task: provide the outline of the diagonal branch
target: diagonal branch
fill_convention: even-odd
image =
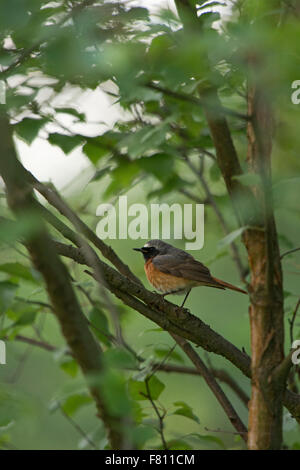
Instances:
[[[99,260],[107,288],[127,305],[148,318],[166,330],[176,334],[192,342],[206,350],[222,356],[242,371],[245,376],[251,378],[250,361],[250,357],[213,330],[201,320],[190,313],[187,309],[182,309],[161,297],[160,295],[153,293],[125,278],[119,273]],[[284,403],[290,412],[292,416],[300,422],[300,396],[287,390],[285,392]],[[57,250],[62,255],[68,257],[81,264],[88,264],[80,250],[72,246],[68,246],[61,243],[56,244]],[[90,275],[94,276],[91,272]]]
[[[68,271],[58,256],[53,243],[41,222],[39,230],[25,241],[25,245],[30,255],[33,264],[42,275],[44,279],[50,301],[64,336],[83,373],[87,378],[96,374],[101,374],[103,368],[100,347],[91,334],[71,285]],[[34,211],[34,199],[32,189],[24,183],[23,174],[20,170],[13,143],[12,130],[6,116],[0,116],[1,151],[0,156],[0,173],[6,185],[7,198],[9,206],[16,215]],[[122,438],[119,428],[119,420],[109,413],[104,403],[100,388],[90,384],[89,389],[95,401],[99,415],[107,428],[109,438],[112,448],[117,449],[122,448]]]
[[[198,371],[202,376],[222,407],[229,419],[231,423],[240,435],[244,442],[247,442],[247,429],[243,423],[235,410],[225,394],[215,379],[213,375],[209,370],[201,359],[199,355],[195,352],[191,345],[184,339],[177,335],[171,334],[171,335],[177,343],[193,363]]]
[[[146,87],[158,91],[165,95],[181,101],[185,101],[190,103],[196,105],[209,108],[213,111],[219,111],[225,114],[247,121],[249,120],[249,116],[230,109],[221,105],[221,103],[214,102],[214,104],[205,98],[199,98],[192,95],[187,94],[174,91],[153,83],[147,83]]]
[[[192,315],[185,309],[181,309],[177,306],[165,300],[159,295],[146,290],[141,284],[137,284],[130,279],[125,277],[115,270],[98,259],[105,283],[105,287],[109,289],[112,293],[122,300],[125,304],[139,312],[165,329],[181,336],[193,342],[208,351],[222,356],[242,371],[245,376],[251,377],[250,364],[250,358],[243,352],[213,330],[198,318]],[[69,246],[56,242],[55,244],[56,248],[61,255],[68,257],[81,264],[90,265],[81,250],[73,246]],[[76,243],[78,235],[46,209],[42,208],[47,220],[51,222],[55,227],[58,230],[69,239]],[[300,396],[290,391],[286,390],[284,403],[292,415],[300,422]]]
[[[55,189],[39,182],[30,172],[26,171],[27,179],[38,192],[54,207],[72,223],[78,232],[85,236],[88,240],[92,242],[94,246],[100,250],[101,254],[113,264],[123,275],[132,279],[137,283],[141,281],[134,275],[130,269],[117,255],[111,247],[107,245],[94,233],[62,199],[60,195],[55,190]],[[63,222],[54,219],[55,216],[48,214],[46,215],[50,223],[56,226],[59,231],[63,230],[67,237],[76,244],[78,244],[78,238],[68,227],[63,225]]]
[[[249,397],[235,380],[228,373],[228,372],[222,369],[217,369],[213,367],[210,367],[209,370],[212,375],[221,382],[225,383],[236,394],[247,408],[250,399]],[[202,375],[196,368],[184,366],[169,364],[154,364],[154,367],[158,370],[163,372],[170,373],[174,372],[175,373],[195,375]]]

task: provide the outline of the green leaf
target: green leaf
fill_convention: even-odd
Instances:
[[[174,159],[171,155],[164,153],[157,153],[147,157],[142,157],[137,160],[137,164],[141,167],[140,168],[149,173],[154,175],[158,180],[163,182],[167,181],[170,177],[174,163]]]
[[[156,437],[157,435],[153,427],[147,426],[140,424],[141,425],[137,426],[130,430],[132,440],[135,444],[135,448],[139,449],[143,449],[144,446],[147,441]]]
[[[91,182],[98,181],[103,177],[109,174],[112,168],[112,167],[108,165],[108,166],[105,167],[101,169],[96,171],[96,172],[91,180]]]
[[[226,448],[222,440],[214,436],[208,435],[202,435],[198,433],[193,433],[189,435],[195,437],[206,444],[207,444],[207,442],[215,443],[216,444],[223,449],[225,449]]]
[[[11,304],[14,298],[18,285],[10,282],[8,281],[1,281],[0,284],[0,314],[4,313],[9,307]]]
[[[159,197],[169,193],[173,191],[183,187],[187,187],[190,183],[182,179],[181,177],[174,173],[172,175],[172,172],[169,178],[159,189],[151,191],[150,192],[147,196],[148,199],[155,197]]]
[[[66,373],[72,377],[76,377],[78,372],[78,366],[77,362],[71,357],[63,356],[60,359],[60,368]]]
[[[131,395],[133,399],[138,400],[149,400],[148,395],[146,384],[145,382],[136,381],[131,379],[129,382],[129,390]],[[152,400],[157,400],[164,389],[165,385],[158,379],[153,375],[148,382],[148,385]]]
[[[215,6],[226,6],[226,3],[217,1],[210,1],[206,2],[205,0],[204,5],[200,6],[198,6],[197,10],[203,10],[201,9],[211,8]],[[198,0],[193,3],[198,4],[199,4]]]
[[[30,308],[27,308],[29,309],[23,311],[21,315],[19,316],[18,320],[14,323],[13,327],[26,326],[31,325],[35,320],[38,313],[38,311]]]
[[[130,352],[123,349],[115,348],[110,348],[112,349],[108,349],[103,355],[103,358],[105,362],[108,367],[113,368],[128,369],[136,367],[136,361],[134,357]]]
[[[84,406],[91,404],[93,402],[92,398],[88,395],[83,393],[79,394],[74,394],[69,396],[64,400],[61,402],[61,406],[63,410],[68,416],[72,416],[77,412]]]
[[[159,333],[166,331],[163,328],[159,327],[155,328],[146,329],[144,332],[144,333],[153,332],[161,332]]]
[[[121,15],[121,19],[125,20],[126,22],[130,22],[134,21],[143,20],[145,21],[149,19],[149,13],[147,9],[142,7],[133,7],[128,10],[123,12]]]
[[[21,264],[16,262],[17,263],[7,263],[0,265],[0,271],[4,272],[12,276],[14,276],[34,283],[38,283],[38,276],[34,277],[32,273],[32,269],[29,268]]]
[[[168,128],[168,123],[163,123],[156,126],[152,126],[148,125],[124,138],[120,143],[120,148],[126,147],[129,155],[133,158],[141,157],[145,152],[158,148],[166,139],[166,135]]]
[[[218,242],[218,248],[222,248],[230,244],[237,238],[249,227],[246,226],[244,226],[232,232]]]
[[[174,405],[180,407],[172,414],[184,416],[198,423],[200,423],[199,419],[193,412],[191,407],[184,402],[182,401],[176,401],[178,402],[174,402]]]
[[[44,118],[40,119],[24,118],[23,120],[15,125],[14,128],[18,136],[22,139],[28,144],[31,144],[33,141],[37,136],[40,130],[48,121],[48,119]]]
[[[85,120],[85,114],[83,113],[78,112],[76,109],[67,107],[62,107],[64,108],[55,108],[55,110],[57,113],[61,113],[68,114],[72,115],[77,118],[80,122],[84,122]]]
[[[135,161],[133,162],[123,162],[116,168],[111,172],[112,181],[107,188],[105,192],[105,196],[108,197],[113,195],[114,196],[119,192],[125,188],[129,187],[134,183],[134,179],[140,174],[140,169]]]
[[[8,388],[6,389],[1,383],[0,392],[0,428],[10,426],[12,422],[16,421],[21,410],[21,403],[17,397],[16,397],[14,392]]]
[[[18,219],[14,221],[15,220],[5,220],[0,223],[0,241],[6,243],[12,243],[23,238],[27,238],[33,235],[38,232],[41,226],[41,219],[40,215],[32,212],[24,211],[23,214],[18,215]]]
[[[143,360],[142,366],[137,372],[133,374],[132,379],[140,382],[145,380],[147,376],[149,376],[153,370],[153,359],[151,356],[144,361]]]
[[[111,150],[107,148],[101,146],[101,140],[99,139],[88,139],[86,143],[83,147],[83,151],[85,154],[93,164],[97,164],[98,161],[103,157],[107,155],[111,152]]]
[[[163,359],[167,356],[169,359],[173,359],[174,361],[182,364],[184,361],[180,354],[175,351],[172,351],[170,354],[168,348],[155,348],[154,353],[159,359]]]
[[[100,387],[102,396],[109,412],[114,416],[127,416],[131,413],[132,407],[131,405],[132,401],[129,397],[123,372],[122,375],[117,369],[105,367],[104,371],[100,374],[89,374],[88,381],[93,387]]]
[[[219,21],[220,19],[220,13],[218,12],[213,12],[209,11],[211,12],[206,12],[202,14],[201,15],[199,18],[203,23],[204,28],[206,29],[210,29],[212,28],[212,24],[216,21]]]
[[[181,439],[173,439],[167,442],[168,451],[169,450],[192,450],[193,448],[192,446],[185,441]],[[163,447],[159,445],[159,449],[163,449]]]
[[[159,61],[162,57],[166,57],[166,54],[174,47],[174,43],[169,34],[161,34],[153,38],[150,46],[148,52],[148,60],[149,60],[153,63]]]
[[[110,338],[111,334],[109,330],[109,327],[107,318],[101,309],[97,307],[94,307],[89,313],[89,320],[91,324],[91,328],[92,328],[95,335],[102,343],[108,346],[111,344]]]
[[[70,153],[73,149],[80,145],[84,142],[84,138],[81,136],[77,135],[71,136],[63,134],[55,133],[51,133],[53,134],[49,134],[48,141],[53,145],[57,146],[62,149],[62,151],[66,154]]]

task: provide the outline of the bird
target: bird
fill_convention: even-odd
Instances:
[[[228,289],[247,294],[246,291],[226,282],[212,276],[208,268],[184,250],[175,247],[159,239],[154,239],[149,241],[141,248],[133,248],[133,250],[138,251],[142,253],[145,261],[144,267],[147,278],[151,285],[165,296],[171,294],[186,294],[181,307],[183,307],[189,295],[192,288],[199,286],[213,287],[219,289]]]

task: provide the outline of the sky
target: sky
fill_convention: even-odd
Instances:
[[[66,186],[80,173],[89,168],[91,170],[84,173],[88,176],[93,174],[93,169],[89,161],[80,148],[74,149],[70,154],[66,155],[59,148],[48,143],[46,139],[46,134],[41,131],[38,138],[30,145],[19,139],[16,142],[18,152],[21,160],[26,168],[30,171],[41,181],[51,181],[59,190]],[[77,124],[67,115],[59,114],[58,118],[62,124],[74,132],[81,132],[85,135],[93,136],[102,134],[108,127],[112,127],[115,121],[122,115],[122,111],[118,106],[113,104],[113,101],[102,89],[82,91],[71,87],[63,92],[55,101],[55,106],[60,107],[66,107],[71,106],[86,114],[88,124]],[[52,125],[52,128],[48,126],[47,130],[54,132],[60,131],[59,127]],[[103,122],[103,124],[93,124],[96,122]]]

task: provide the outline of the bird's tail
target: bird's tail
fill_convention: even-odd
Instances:
[[[226,288],[239,292],[246,294],[249,294],[244,290],[239,288],[231,284],[213,277],[214,281],[216,281],[220,286],[221,287]]]

